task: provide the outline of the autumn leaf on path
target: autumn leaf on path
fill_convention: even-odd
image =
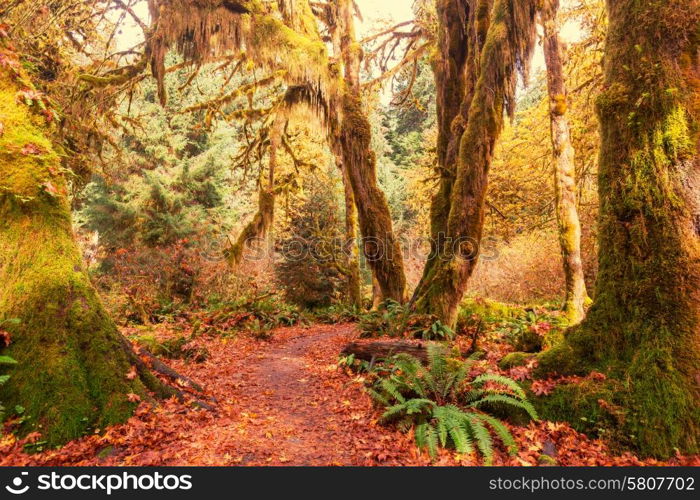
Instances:
[[[139,402],[141,401],[141,397],[138,395],[134,393],[130,393],[126,395],[129,402],[133,402],[134,403]]]

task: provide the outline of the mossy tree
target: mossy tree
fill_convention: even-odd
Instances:
[[[340,110],[339,124],[337,133],[345,171],[353,191],[363,243],[363,250],[367,261],[380,288],[382,299],[391,299],[404,302],[406,283],[401,245],[393,231],[389,207],[385,196],[377,184],[376,156],[372,148],[371,126],[366,112],[363,108],[360,77],[360,68],[364,52],[355,37],[353,1],[345,0],[335,0],[335,19],[340,45],[340,58],[343,64],[343,79],[337,98]]]
[[[376,159],[372,150],[370,125],[362,105],[360,79],[361,47],[355,40],[352,2],[340,0],[321,9],[334,24],[329,30],[339,33],[338,41],[341,51],[337,61],[332,61],[318,29],[318,21],[308,0],[291,3],[279,1],[277,7],[254,0],[223,1],[219,0],[148,0],[155,26],[148,38],[148,54],[154,76],[161,83],[165,74],[164,57],[168,49],[175,48],[190,62],[198,64],[245,49],[240,56],[254,66],[280,72],[288,85],[308,88],[309,105],[317,110],[320,118],[328,123],[331,141],[337,141],[356,204],[360,230],[365,242],[363,250],[385,297],[403,301],[405,290],[405,277],[400,246],[393,232],[388,205],[376,179]],[[160,97],[164,101],[166,96],[161,84]],[[344,67],[344,72],[339,72],[337,63]]]
[[[13,340],[6,352],[19,362],[11,370],[12,382],[2,387],[2,401],[10,407],[24,406],[25,427],[41,431],[42,439],[53,445],[78,437],[91,429],[126,420],[131,414],[139,397],[147,397],[147,388],[165,396],[175,394],[152,376],[145,368],[104,310],[83,266],[81,255],[73,236],[68,189],[60,153],[52,143],[45,115],[38,113],[42,105],[35,97],[16,57],[9,48],[0,46],[3,55],[0,67],[0,235],[0,318],[17,318],[22,322],[9,328]],[[135,365],[141,376],[129,375]]]
[[[566,333],[564,343],[540,355],[539,373],[583,372],[594,369],[607,373],[609,381],[619,381],[625,389],[616,392],[625,411],[624,428],[636,447],[644,454],[670,456],[676,448],[692,454],[700,451],[700,209],[697,198],[700,187],[700,59],[700,2],[696,0],[608,0],[609,24],[605,56],[605,89],[597,101],[602,140],[599,167],[599,271],[594,302],[584,322]]]
[[[549,113],[553,159],[557,222],[565,280],[564,312],[572,324],[580,322],[585,314],[584,307],[588,299],[581,256],[581,226],[578,214],[575,163],[569,123],[566,115],[567,109],[567,96],[562,57],[562,51],[557,22],[557,14],[560,0],[545,0],[541,13],[544,56],[547,73],[547,86],[550,106]]]
[[[478,258],[483,226],[485,199],[489,167],[492,159],[494,146],[502,128],[505,113],[514,111],[517,74],[519,68],[524,74],[534,44],[537,1],[489,0],[476,0],[460,7],[463,13],[456,17],[465,20],[467,33],[474,33],[466,40],[476,63],[469,69],[463,89],[462,106],[469,111],[461,115],[466,118],[459,140],[459,148],[455,158],[454,181],[441,181],[440,190],[433,201],[432,223],[444,239],[443,246],[431,253],[426,270],[411,301],[418,312],[437,315],[445,324],[454,325],[458,307]],[[449,36],[453,30],[443,24],[448,20],[454,20],[455,15],[439,15],[441,37]],[[471,78],[476,82],[472,92],[468,85]],[[441,8],[445,9],[458,0],[453,0]],[[447,64],[457,64],[457,60],[450,60]]]

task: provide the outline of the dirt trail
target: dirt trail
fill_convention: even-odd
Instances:
[[[361,463],[355,446],[338,446],[344,440],[338,433],[342,431],[342,418],[339,419],[338,404],[343,404],[328,394],[328,384],[323,375],[329,371],[337,359],[316,356],[328,344],[336,345],[338,341],[347,342],[352,336],[355,328],[351,325],[327,327],[318,326],[282,342],[275,342],[262,349],[259,355],[250,360],[248,373],[241,374],[238,379],[246,382],[238,388],[240,396],[246,401],[246,413],[269,418],[274,424],[274,431],[266,425],[260,426],[249,435],[243,448],[243,463],[258,462],[263,459],[298,465],[357,464]],[[271,449],[266,441],[273,438],[279,436]]]
[[[203,385],[208,396],[216,399],[215,411],[204,411],[172,399],[154,408],[144,403],[126,424],[115,426],[104,432],[72,442],[60,449],[29,455],[22,452],[21,443],[0,443],[0,465],[399,465],[426,462],[422,456],[418,460],[409,436],[375,423],[377,415],[360,379],[353,379],[337,367],[338,354],[344,344],[356,336],[354,324],[282,328],[274,331],[270,341],[260,341],[243,334],[233,337],[201,337],[195,342],[210,351],[211,357],[204,363],[167,360],[173,368]]]

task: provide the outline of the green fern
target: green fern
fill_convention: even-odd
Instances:
[[[445,347],[438,345],[428,345],[428,365],[424,366],[414,357],[404,354],[395,356],[391,361],[392,370],[389,376],[380,379],[368,391],[375,401],[386,408],[381,418],[382,423],[397,422],[408,429],[413,425],[416,445],[421,449],[426,449],[433,459],[439,447],[452,448],[461,453],[471,453],[478,450],[487,465],[493,462],[493,438],[499,439],[510,454],[517,452],[516,442],[505,424],[487,412],[495,406],[507,406],[523,410],[533,419],[538,418],[523,389],[512,379],[496,374],[485,374],[469,379],[469,374],[476,355],[464,361],[450,358]]]
[[[0,366],[5,365],[13,365],[17,364],[16,360],[8,356],[0,355]],[[10,375],[0,375],[0,386],[4,385],[10,379]],[[0,401],[0,422],[2,422],[4,416],[5,408]]]

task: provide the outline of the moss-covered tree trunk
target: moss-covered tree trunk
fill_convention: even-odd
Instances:
[[[597,101],[602,137],[599,171],[600,218],[599,223],[599,271],[594,302],[585,320],[566,334],[564,343],[542,354],[539,373],[601,370],[623,387],[615,393],[623,413],[622,428],[642,453],[663,456],[672,455],[675,447],[690,454],[700,452],[700,159],[698,155],[700,130],[700,0],[608,0],[609,27],[605,55],[605,89]]]
[[[278,156],[285,124],[284,113],[279,112],[272,120],[268,130],[269,145],[268,150],[268,177],[266,186],[261,179],[258,195],[258,209],[251,220],[243,229],[234,243],[225,251],[227,259],[232,268],[236,268],[241,264],[246,247],[263,239],[271,237],[271,230],[274,222],[275,196],[275,173],[278,162]]]
[[[359,250],[357,242],[357,210],[354,196],[348,173],[342,163],[342,161],[339,157],[337,161],[341,169],[343,176],[345,215],[345,239],[344,252],[346,256],[347,301],[351,305],[359,309],[362,307],[362,298],[360,272]]]
[[[547,72],[547,84],[550,108],[550,123],[553,157],[556,210],[559,236],[565,280],[565,292],[564,311],[572,325],[581,321],[585,314],[584,306],[588,300],[581,257],[581,227],[577,209],[576,180],[574,157],[574,149],[571,142],[569,122],[566,116],[567,106],[567,96],[563,70],[561,49],[556,18],[560,0],[546,0],[541,15],[543,27],[543,42],[544,56]]]
[[[504,113],[513,110],[517,69],[525,67],[534,39],[534,21],[536,1],[497,0],[489,10],[490,21],[478,23],[483,17],[476,14],[472,19],[476,35],[470,44],[484,40],[483,47],[475,57],[479,64],[473,69],[479,75],[472,95],[466,94],[469,99],[467,121],[460,139],[454,183],[449,194],[449,213],[447,219],[443,250],[431,259],[430,268],[424,275],[420,288],[413,298],[414,307],[418,312],[436,315],[446,324],[453,325],[456,319],[457,307],[462,298],[478,257],[482,233],[488,172],[496,140],[502,128]],[[445,36],[450,30],[443,28],[439,31]]]
[[[146,387],[161,390],[162,386],[146,372],[140,377],[127,375],[139,361],[106,313],[86,273],[72,230],[69,199],[59,157],[46,135],[46,125],[42,116],[34,114],[17,93],[26,88],[25,79],[10,65],[0,66],[0,242],[0,319],[16,318],[22,321],[19,325],[9,327],[13,343],[3,352],[19,362],[7,372],[12,378],[0,389],[0,400],[10,411],[17,405],[23,406],[27,427],[39,431],[49,444],[58,444],[77,437],[90,430],[127,419],[135,406],[128,394],[146,395]]]
[[[439,22],[436,42],[438,49],[431,60],[435,81],[438,138],[437,142],[437,165],[438,187],[431,200],[430,215],[430,252],[424,268],[422,278],[414,291],[414,297],[418,297],[440,255],[443,254],[450,206],[450,199],[456,173],[459,142],[464,131],[476,77],[473,53],[478,50],[469,36],[475,26],[474,20],[475,12],[473,8],[474,2],[467,0],[437,0],[436,6]]]
[[[377,185],[376,166],[376,158],[371,145],[371,126],[362,105],[360,81],[360,66],[362,58],[362,49],[356,41],[351,0],[337,0],[337,19],[344,70],[344,86],[340,95],[341,118],[339,137],[342,151],[343,163],[346,168],[357,206],[364,254],[380,286],[383,299],[392,299],[400,302],[404,301],[406,284],[401,247],[393,231],[389,208],[384,194]]]

